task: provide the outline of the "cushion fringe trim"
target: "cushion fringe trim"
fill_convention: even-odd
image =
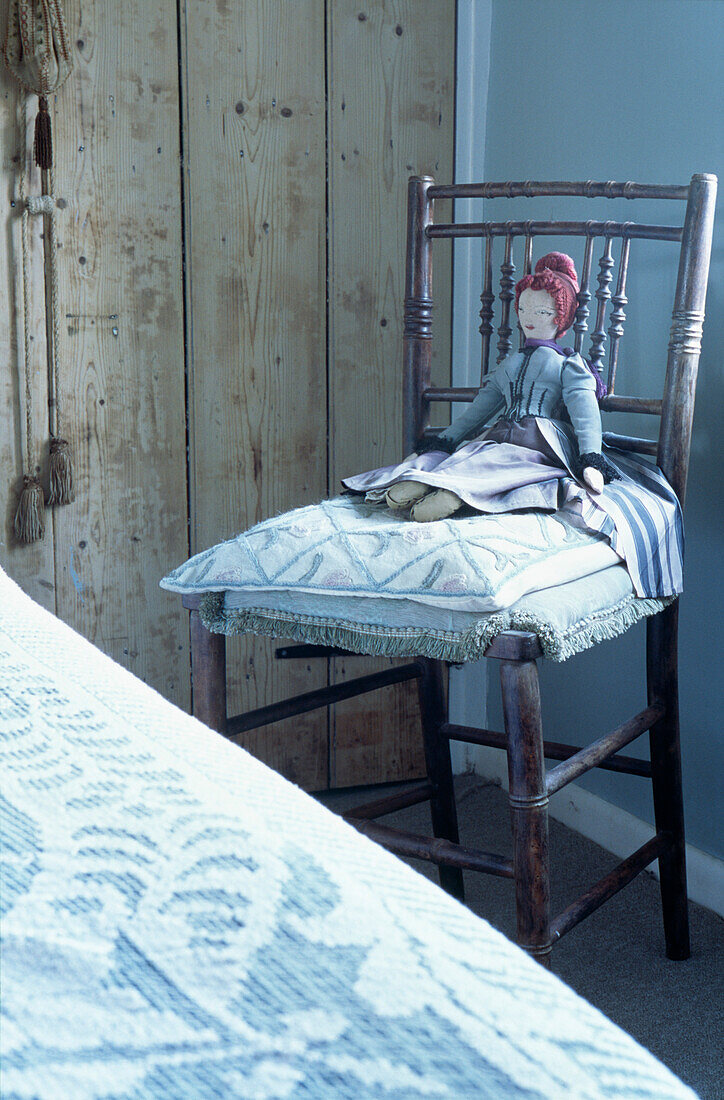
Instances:
[[[678,597],[640,598],[631,595],[611,607],[595,612],[562,630],[550,621],[529,612],[522,606],[483,616],[465,631],[438,631],[412,627],[396,628],[260,608],[224,609],[224,592],[211,592],[204,597],[199,610],[201,620],[209,631],[229,635],[250,633],[267,637],[288,639],[302,643],[335,646],[366,655],[392,657],[426,657],[457,663],[475,661],[481,658],[492,639],[505,630],[530,631],[538,636],[545,657],[560,662],[596,644],[619,636],[641,619],[656,614]]]

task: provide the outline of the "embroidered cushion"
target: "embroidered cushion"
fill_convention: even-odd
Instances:
[[[283,593],[301,597],[342,597],[413,602],[431,608],[480,613],[505,609],[527,593],[589,575],[620,561],[604,537],[581,529],[559,514],[529,513],[456,517],[422,525],[356,497],[345,496],[295,510],[264,521],[233,538],[200,553],[162,579],[161,587],[180,593],[225,592],[252,596],[258,606],[276,606],[267,602]]]

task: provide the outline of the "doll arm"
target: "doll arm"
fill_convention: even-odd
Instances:
[[[446,428],[437,434],[437,438],[446,450],[448,446],[453,450],[463,441],[472,438],[479,433],[496,411],[503,407],[505,403],[504,395],[500,387],[499,377],[502,382],[501,367],[487,376],[473,402]]]
[[[562,397],[568,411],[581,454],[601,454],[602,432],[600,411],[596,397],[596,387],[594,378],[578,355],[574,354],[564,361],[561,374]]]
[[[596,384],[593,376],[579,355],[575,354],[565,360],[561,374],[562,396],[570,417],[579,448],[580,467],[577,473],[595,491],[600,492],[604,483],[619,479],[619,475],[610,465],[602,454],[602,431],[600,410],[596,396]]]

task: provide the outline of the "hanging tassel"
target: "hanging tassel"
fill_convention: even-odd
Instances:
[[[53,437],[50,442],[49,477],[49,487],[48,504],[53,505],[68,504],[74,501],[73,465],[71,449],[67,441],[61,438]]]
[[[51,117],[49,113],[47,100],[45,96],[40,96],[38,113],[35,121],[34,144],[34,153],[36,165],[41,169],[47,170],[53,167],[52,150]]]
[[[18,541],[24,543],[31,543],[42,539],[44,534],[44,496],[42,487],[36,477],[26,475],[23,479],[23,488],[21,492],[14,520],[14,532]]]

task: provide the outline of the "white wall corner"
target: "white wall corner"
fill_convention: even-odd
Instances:
[[[485,147],[493,0],[457,0],[455,182],[477,182],[485,179]],[[461,239],[454,242],[453,267],[453,307],[452,380],[454,385],[467,386],[479,384],[480,364],[479,309],[483,278],[483,241]],[[450,680],[451,720],[469,724],[485,724],[486,670],[484,661],[460,670],[451,670]],[[452,745],[453,767],[457,774],[476,770],[478,747],[459,743]],[[474,203],[470,200],[457,200],[454,216],[456,220],[465,221],[474,219]],[[465,717],[472,712],[474,719]]]
[[[457,0],[456,113],[455,182],[484,181],[492,28],[493,0]],[[653,836],[653,828],[633,815],[572,783],[550,801],[550,815],[620,857],[624,858]],[[454,253],[453,334],[452,380],[455,385],[470,386],[479,383],[480,342],[477,329],[482,281],[482,241],[457,240]],[[450,721],[479,727],[486,726],[486,666],[491,662],[483,661],[450,671]],[[689,893],[692,900],[724,915],[724,862],[687,844]],[[507,764],[505,754],[499,750],[451,742],[454,773],[472,772],[498,782],[507,790]],[[455,220],[474,220],[474,204],[470,199],[456,202]]]
[[[619,857],[626,858],[655,835],[652,826],[617,806],[572,783],[552,797],[549,806],[550,816]],[[690,900],[724,916],[724,861],[690,845],[686,844],[688,891]],[[478,748],[473,772],[502,785],[504,791],[508,789],[507,761],[505,752],[492,748]],[[657,879],[658,875],[658,861],[650,869]]]
[[[470,182],[483,180],[485,175],[485,145],[492,17],[492,0],[457,0],[456,72],[455,182]],[[478,331],[482,274],[483,245],[481,240],[461,239],[454,242],[453,275],[453,351],[452,374],[453,383],[462,386],[476,385],[479,381],[480,346]],[[473,219],[474,200],[456,200],[454,214],[455,220],[464,221]]]

